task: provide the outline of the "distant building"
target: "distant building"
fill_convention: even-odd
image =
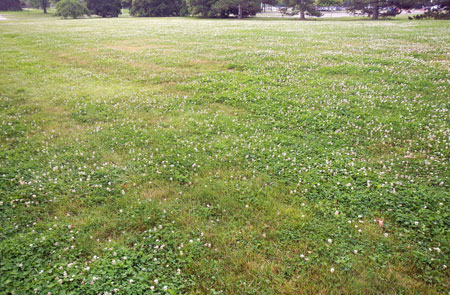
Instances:
[[[286,7],[279,5],[275,5],[275,6],[267,4],[261,3],[261,8],[262,12],[279,12]]]

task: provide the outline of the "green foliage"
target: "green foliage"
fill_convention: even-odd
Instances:
[[[199,15],[203,17],[228,17],[231,15],[237,16],[239,11],[239,4],[242,10],[242,15],[245,17],[249,16],[253,16],[261,10],[261,1],[255,0],[191,0],[188,4],[189,10],[192,15]]]
[[[321,16],[321,14],[316,8],[316,4],[315,0],[283,0],[283,3],[286,7],[292,9],[290,10],[285,10],[284,13],[287,14],[294,15],[299,14],[301,20],[305,19],[305,15],[307,14],[311,16]]]
[[[41,1],[39,0],[27,0],[24,2],[27,7],[35,8],[38,9],[36,8],[41,8]]]
[[[180,9],[179,15],[182,16],[189,16],[189,12],[186,0],[181,0]]]
[[[49,8],[52,2],[56,4],[60,1],[58,0],[52,0],[51,2],[47,0],[25,0],[24,2],[27,7],[37,8],[37,9]]]
[[[191,0],[188,2],[188,6],[189,12],[193,15],[201,15],[202,17],[206,17],[213,16],[212,7],[216,1],[217,0]]]
[[[87,7],[91,12],[91,13],[104,17],[118,17],[119,14],[121,14],[121,9],[122,7],[121,0],[86,0],[87,6]]]
[[[127,9],[131,8],[132,4],[132,0],[122,0],[121,3],[122,7],[126,9]]]
[[[376,20],[380,17],[394,17],[401,13],[401,9],[409,9],[422,2],[415,0],[351,0],[345,3],[348,10],[352,12],[368,16],[375,20]]]
[[[20,0],[1,0],[0,3],[0,11],[17,11],[21,10]]]
[[[412,18],[411,17],[408,19],[414,19],[418,20],[425,19],[432,19],[449,20],[450,18],[450,11],[433,11],[429,10],[431,11],[427,11],[422,14],[416,15]]]
[[[132,6],[130,10],[130,14],[134,16],[145,17],[156,17],[175,16],[179,15],[180,11],[180,0],[132,0]]]
[[[48,0],[39,0],[40,4],[40,8],[42,8],[45,15],[47,12],[47,8],[50,7],[50,1]]]
[[[239,4],[242,10],[242,15],[245,17],[249,16],[253,16],[261,10],[261,1],[257,0],[217,0],[212,7],[212,11],[213,15],[223,17],[227,17],[231,15],[237,16],[239,11]]]
[[[333,6],[338,6],[343,4],[343,0],[318,0],[317,2],[318,6],[328,7]]]
[[[418,20],[423,19],[434,19],[449,20],[450,18],[450,0],[439,0],[432,3],[440,8],[435,8],[427,10],[422,14],[416,15],[412,18],[413,17],[409,17],[409,19],[414,19]]]
[[[450,11],[450,0],[437,0],[433,2],[433,4],[438,5],[439,5],[441,10],[448,11],[446,12]]]
[[[85,4],[82,2],[78,0],[62,0],[56,4],[56,16],[60,16],[64,18],[72,17],[74,19],[85,15],[89,15],[90,13]]]

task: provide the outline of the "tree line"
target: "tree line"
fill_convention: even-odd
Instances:
[[[450,0],[0,0],[0,10],[19,10],[25,5],[37,8],[42,8],[45,14],[51,3],[56,4],[57,14],[64,17],[75,17],[93,14],[103,17],[118,17],[122,8],[127,8],[132,16],[145,17],[190,16],[196,16],[212,18],[219,18],[232,17],[243,18],[255,15],[261,11],[262,5],[269,5],[278,6],[284,14],[298,15],[300,19],[306,19],[306,16],[322,16],[317,7],[343,6],[350,11],[367,15],[376,20],[382,17],[395,16],[403,9],[409,9],[429,5],[440,7],[440,13],[450,15]]]

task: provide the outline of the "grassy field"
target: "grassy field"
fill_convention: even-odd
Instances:
[[[447,294],[450,287],[450,195],[449,191],[450,107],[450,21],[373,21],[215,20],[180,18],[136,18],[64,20],[34,12],[2,13],[8,19],[0,22],[0,294]]]

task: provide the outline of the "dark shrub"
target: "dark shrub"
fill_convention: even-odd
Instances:
[[[88,9],[94,14],[104,17],[119,17],[117,16],[121,13],[122,3],[121,5],[121,0],[86,0]]]

